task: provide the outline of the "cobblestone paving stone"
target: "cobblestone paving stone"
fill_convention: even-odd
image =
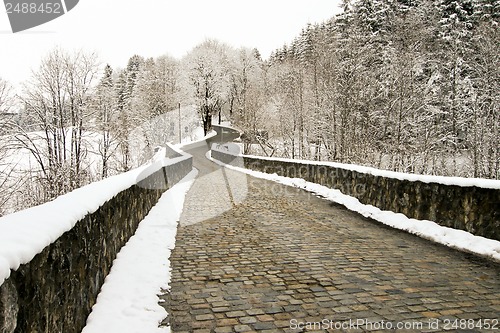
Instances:
[[[440,331],[485,332],[494,331],[480,328],[479,324],[493,323],[500,318],[500,264],[456,251],[381,225],[306,192],[252,177],[234,175],[234,171],[226,170],[226,178],[212,162],[202,162],[199,153],[194,164],[201,170],[199,184],[195,183],[187,197],[177,236],[176,246],[170,258],[172,266],[171,292],[165,296],[165,306],[170,315],[168,321],[173,333],[196,332],[339,332],[388,331],[389,323],[415,323],[414,329],[398,330],[404,332],[435,332]],[[227,174],[241,182],[245,197],[229,206],[220,185],[227,181]],[[218,188],[197,186],[208,181],[219,181]],[[360,319],[365,325],[348,327],[349,319],[354,324]],[[200,219],[200,210],[211,218]],[[346,326],[337,330],[342,322]]]

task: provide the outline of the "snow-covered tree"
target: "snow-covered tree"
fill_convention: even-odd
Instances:
[[[185,70],[187,70],[187,74],[194,101],[202,120],[205,135],[211,130],[212,118],[218,115],[220,120],[223,105],[227,103],[230,89],[230,73],[228,54],[229,47],[214,40],[207,40],[193,49],[183,60]]]
[[[175,112],[175,121],[172,111],[177,111],[181,99],[179,67],[179,62],[171,57],[164,56],[157,59],[147,59],[142,66],[137,76],[136,84],[133,91],[132,106],[134,110],[136,127],[134,133],[139,136],[135,141],[142,141],[145,153],[144,158],[153,151],[153,147],[164,144],[169,141],[173,140],[172,132],[165,129],[174,122],[179,122],[177,112]]]
[[[42,176],[38,178],[44,191],[42,201],[50,199],[60,194],[78,187],[89,180],[90,175],[83,162],[87,150],[84,140],[86,126],[91,113],[90,102],[93,84],[98,70],[97,61],[95,55],[81,52],[70,54],[56,48],[44,58],[38,71],[34,72],[32,79],[25,87],[22,99],[25,106],[24,114],[30,126],[26,128],[19,128],[16,139],[19,146],[30,151],[40,170]]]
[[[272,84],[271,97],[276,103],[270,110],[277,113],[282,128],[280,140],[287,143],[280,153],[286,156],[301,156],[299,150],[313,158],[326,158],[340,161],[374,165],[401,171],[498,178],[498,117],[491,110],[496,107],[498,55],[493,46],[498,40],[498,0],[359,0],[355,1],[343,0],[344,12],[322,24],[308,25],[290,45],[277,49],[269,59],[271,65],[267,78]],[[302,122],[305,140],[300,140],[299,129]]]
[[[10,110],[12,106],[13,102],[13,90],[10,84],[5,80],[0,77],[0,113],[8,113]]]
[[[231,62],[232,61],[230,76],[229,111],[232,118],[245,133],[245,137],[249,140],[245,140],[245,151],[248,152],[250,141],[260,140],[261,145],[265,145],[265,138],[258,134],[264,130],[264,124],[266,123],[262,108],[265,96],[265,74],[263,69],[264,65],[257,50],[243,48],[232,52]]]
[[[498,52],[498,46],[500,42],[500,33],[497,27],[488,22],[482,22],[475,33],[472,41],[475,49],[474,55],[470,62],[471,73],[467,92],[471,101],[469,106],[470,112],[467,124],[468,134],[466,138],[468,147],[471,152],[470,156],[473,167],[473,175],[477,177],[500,178],[500,147],[499,143],[500,135],[500,113],[498,112],[500,105],[500,64]]]
[[[101,174],[102,178],[106,178],[108,176],[109,168],[109,163],[111,158],[115,152],[117,143],[115,136],[116,123],[118,119],[116,101],[116,96],[114,88],[113,75],[113,71],[109,63],[104,69],[104,73],[96,90],[94,108],[95,106],[96,115],[95,126],[100,137],[98,141],[98,153],[101,159],[102,165]]]
[[[9,147],[10,143],[7,134],[10,133],[13,127],[13,117],[9,114],[12,110],[14,96],[13,95],[13,90],[10,83],[0,77],[0,216],[7,212],[7,202],[12,199],[12,194],[17,188],[19,184],[18,182],[9,182],[13,168],[8,161]]]
[[[126,69],[119,73],[116,83],[118,122],[116,133],[119,151],[119,171],[127,171],[132,168],[132,164],[130,142],[130,133],[132,129],[141,124],[137,122],[138,117],[136,117],[137,111],[133,109],[132,103],[134,90],[140,69],[144,62],[144,59],[138,55],[134,55],[129,60]]]
[[[474,3],[474,14],[476,22],[488,22],[492,24],[497,27],[499,23],[500,17],[500,0],[479,0]]]

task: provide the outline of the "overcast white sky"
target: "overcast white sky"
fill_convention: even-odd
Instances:
[[[109,63],[114,67],[124,67],[131,56],[137,54],[147,57],[155,57],[165,54],[180,58],[200,42],[207,38],[214,38],[236,47],[257,47],[265,59],[275,49],[292,40],[307,23],[322,22],[340,11],[339,4],[340,0],[164,0],[80,0],[79,4],[67,14],[52,21],[24,32],[13,34],[4,7],[0,3],[0,76],[16,85],[20,82],[29,78],[32,69],[37,69],[41,59],[54,47],[59,46],[66,50],[82,49],[97,52],[102,63]]]

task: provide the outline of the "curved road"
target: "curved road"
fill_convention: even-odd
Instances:
[[[445,330],[475,332],[496,332],[483,327],[495,324],[500,333],[500,265],[440,246],[406,233],[386,227],[303,191],[222,168],[204,158],[208,146],[189,151],[200,174],[187,196],[177,235],[176,246],[170,258],[172,268],[171,293],[165,296],[171,332],[342,332],[383,331],[403,325],[405,332],[434,332]]]

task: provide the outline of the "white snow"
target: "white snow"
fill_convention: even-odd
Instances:
[[[240,133],[241,133],[245,132],[236,127],[229,121],[222,121],[220,125],[218,124],[213,124],[215,125],[223,127],[227,129],[230,129]]]
[[[396,213],[389,211],[383,211],[376,207],[360,203],[358,199],[344,194],[341,191],[329,188],[325,186],[306,181],[300,178],[292,178],[280,176],[227,165],[212,158],[209,151],[207,157],[219,165],[248,174],[252,176],[277,182],[286,185],[304,189],[333,202],[343,205],[350,210],[360,213],[360,214],[397,229],[403,230],[429,240],[460,250],[484,256],[500,262],[500,241],[498,241],[474,235],[468,232],[442,226],[432,221],[411,219],[400,213]],[[298,163],[303,161],[291,160]],[[393,171],[389,174],[396,174]],[[380,175],[385,174],[383,171]],[[366,168],[373,170],[377,169]]]
[[[239,154],[241,150],[240,144],[234,143],[227,143],[223,144],[213,143],[211,149],[214,150],[220,151],[226,153],[237,156],[241,156]]]
[[[214,131],[210,131],[207,135],[197,140],[191,142],[187,142],[180,144],[176,144],[174,147],[178,149],[189,150],[189,149],[193,149],[199,147],[206,146],[207,144],[206,140],[213,137],[217,135],[218,134]]]
[[[0,140],[16,148],[10,148],[7,152],[6,158],[3,162],[4,166],[14,167],[16,171],[20,173],[28,171],[35,172],[40,170],[40,167],[30,151],[22,145],[11,135],[4,135]],[[82,168],[90,168],[94,169],[101,163],[101,159],[97,152],[102,141],[102,134],[91,131],[84,131],[82,134],[82,148],[90,153],[82,160]],[[38,131],[25,133],[25,137],[17,135],[25,142],[30,141],[29,146],[34,145],[38,151],[43,152],[47,143],[45,140],[46,133]],[[68,155],[70,154],[72,139],[72,127],[65,128],[66,144],[66,151]],[[41,152],[41,156],[46,164],[45,157]]]
[[[450,177],[426,175],[412,174],[390,171],[377,169],[375,168],[356,165],[331,162],[304,160],[280,158],[270,158],[252,155],[244,155],[250,158],[265,160],[271,160],[294,163],[312,165],[324,165],[371,175],[402,180],[415,181],[420,181],[424,183],[437,183],[447,185],[454,185],[464,187],[474,186],[483,188],[500,189],[500,180],[476,178]],[[215,149],[224,152],[228,152],[221,146]],[[241,153],[237,154],[233,152],[233,155],[243,156]]]
[[[184,145],[188,144],[192,142],[198,141],[204,138],[204,131],[203,127],[199,126],[198,126],[191,132],[190,136],[182,138],[182,144]]]
[[[45,204],[0,217],[0,286],[10,275],[10,270],[17,270],[21,264],[25,264],[46,247],[55,241],[65,232],[73,228],[76,223],[88,214],[94,212],[107,201],[124,190],[163,167],[177,162],[191,156],[185,155],[171,160],[160,156],[165,156],[163,150],[163,155],[157,154],[156,159],[143,166],[122,174],[110,177],[101,181],[90,184],[58,197],[52,201]]]
[[[82,333],[96,333],[109,332],[132,333],[171,332],[169,327],[158,328],[158,324],[167,316],[165,309],[158,304],[159,299],[156,295],[160,294],[161,289],[168,289],[170,280],[169,259],[171,251],[174,247],[177,226],[183,206],[185,195],[191,186],[197,173],[193,171],[180,182],[164,193],[158,202],[151,210],[145,219],[140,223],[136,232],[121,250],[114,261],[111,271],[107,277]]]

